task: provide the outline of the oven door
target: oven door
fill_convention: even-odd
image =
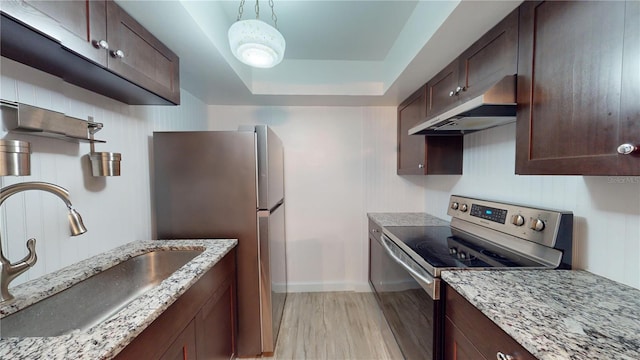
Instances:
[[[439,298],[439,279],[434,279],[386,236],[382,234],[381,239],[370,235],[370,266],[369,279],[379,304],[401,350],[406,359],[440,359],[442,346],[441,335],[442,313]]]

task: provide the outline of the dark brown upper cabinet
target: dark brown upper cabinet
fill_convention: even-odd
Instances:
[[[453,174],[462,174],[463,136],[440,136],[408,135],[408,130],[420,121],[424,120],[426,112],[426,86],[423,86],[398,106],[397,119],[398,132],[397,137],[398,150],[397,155],[397,175]]]
[[[70,83],[129,104],[180,104],[179,69],[179,60],[177,56],[111,0],[45,1],[26,0],[26,6],[4,6],[2,12],[0,51],[4,56],[59,77]]]
[[[427,118],[438,115],[462,102],[479,95],[506,76],[512,76],[517,73],[518,39],[518,9],[516,9],[474,43],[457,58],[427,83]]]
[[[447,66],[437,74],[430,80],[426,83],[427,91],[426,117],[430,117],[441,113],[456,104],[459,99],[457,96],[454,96],[455,89],[459,87],[459,62],[457,58],[456,60]]]
[[[115,3],[107,0],[107,39],[110,45],[108,68],[127,79],[177,104],[180,102],[179,74],[179,60],[177,56]]]
[[[107,66],[108,53],[102,48],[108,45],[106,23],[106,1],[74,1],[26,0],[25,3],[31,6],[57,23],[58,27],[48,27],[46,32],[61,41],[63,46],[102,66]]]
[[[549,1],[545,2],[525,2],[521,7],[519,44],[517,129],[516,140],[516,174],[636,175],[640,175],[640,151],[636,150],[626,155],[618,153],[620,145],[629,144],[627,151],[640,146],[640,56],[640,1],[602,1]]]

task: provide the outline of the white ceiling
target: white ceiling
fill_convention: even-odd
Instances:
[[[208,104],[229,105],[396,105],[419,87],[518,5],[522,1],[496,1],[454,0],[446,1],[364,0],[356,1],[274,0],[274,7],[278,20],[278,27],[287,41],[284,62],[271,69],[253,69],[239,62],[231,53],[227,40],[227,29],[236,20],[240,1],[170,0],[116,0],[120,6],[175,52],[180,58],[181,87]],[[272,24],[269,1],[260,0],[260,19]],[[255,3],[250,0],[244,4],[243,19],[255,18]]]

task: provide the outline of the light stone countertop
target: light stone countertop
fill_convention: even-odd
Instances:
[[[571,359],[640,359],[640,290],[633,288],[585,271],[554,270],[474,271],[442,271],[441,278],[532,354],[542,360]]]
[[[368,217],[377,224],[382,227],[391,226],[449,226],[449,222],[425,213],[367,213]]]
[[[134,300],[108,320],[85,331],[76,331],[62,336],[43,338],[0,338],[0,359],[92,359],[109,359],[115,356],[195,283],[199,279],[237,245],[237,239],[220,239],[218,240],[158,240],[136,241],[127,244],[12,288],[16,301],[8,305],[0,306],[0,327],[2,317],[6,316],[67,288],[85,279],[132,257],[155,250],[205,250],[201,253],[158,285]]]

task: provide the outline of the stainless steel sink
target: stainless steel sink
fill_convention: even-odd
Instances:
[[[12,337],[46,337],[57,336],[69,333],[77,329],[86,330],[110,318],[134,299],[156,286],[185,264],[202,252],[197,250],[168,250],[166,251],[155,251],[136,256],[82,281],[65,290],[6,317],[0,320],[0,334],[1,338]]]

